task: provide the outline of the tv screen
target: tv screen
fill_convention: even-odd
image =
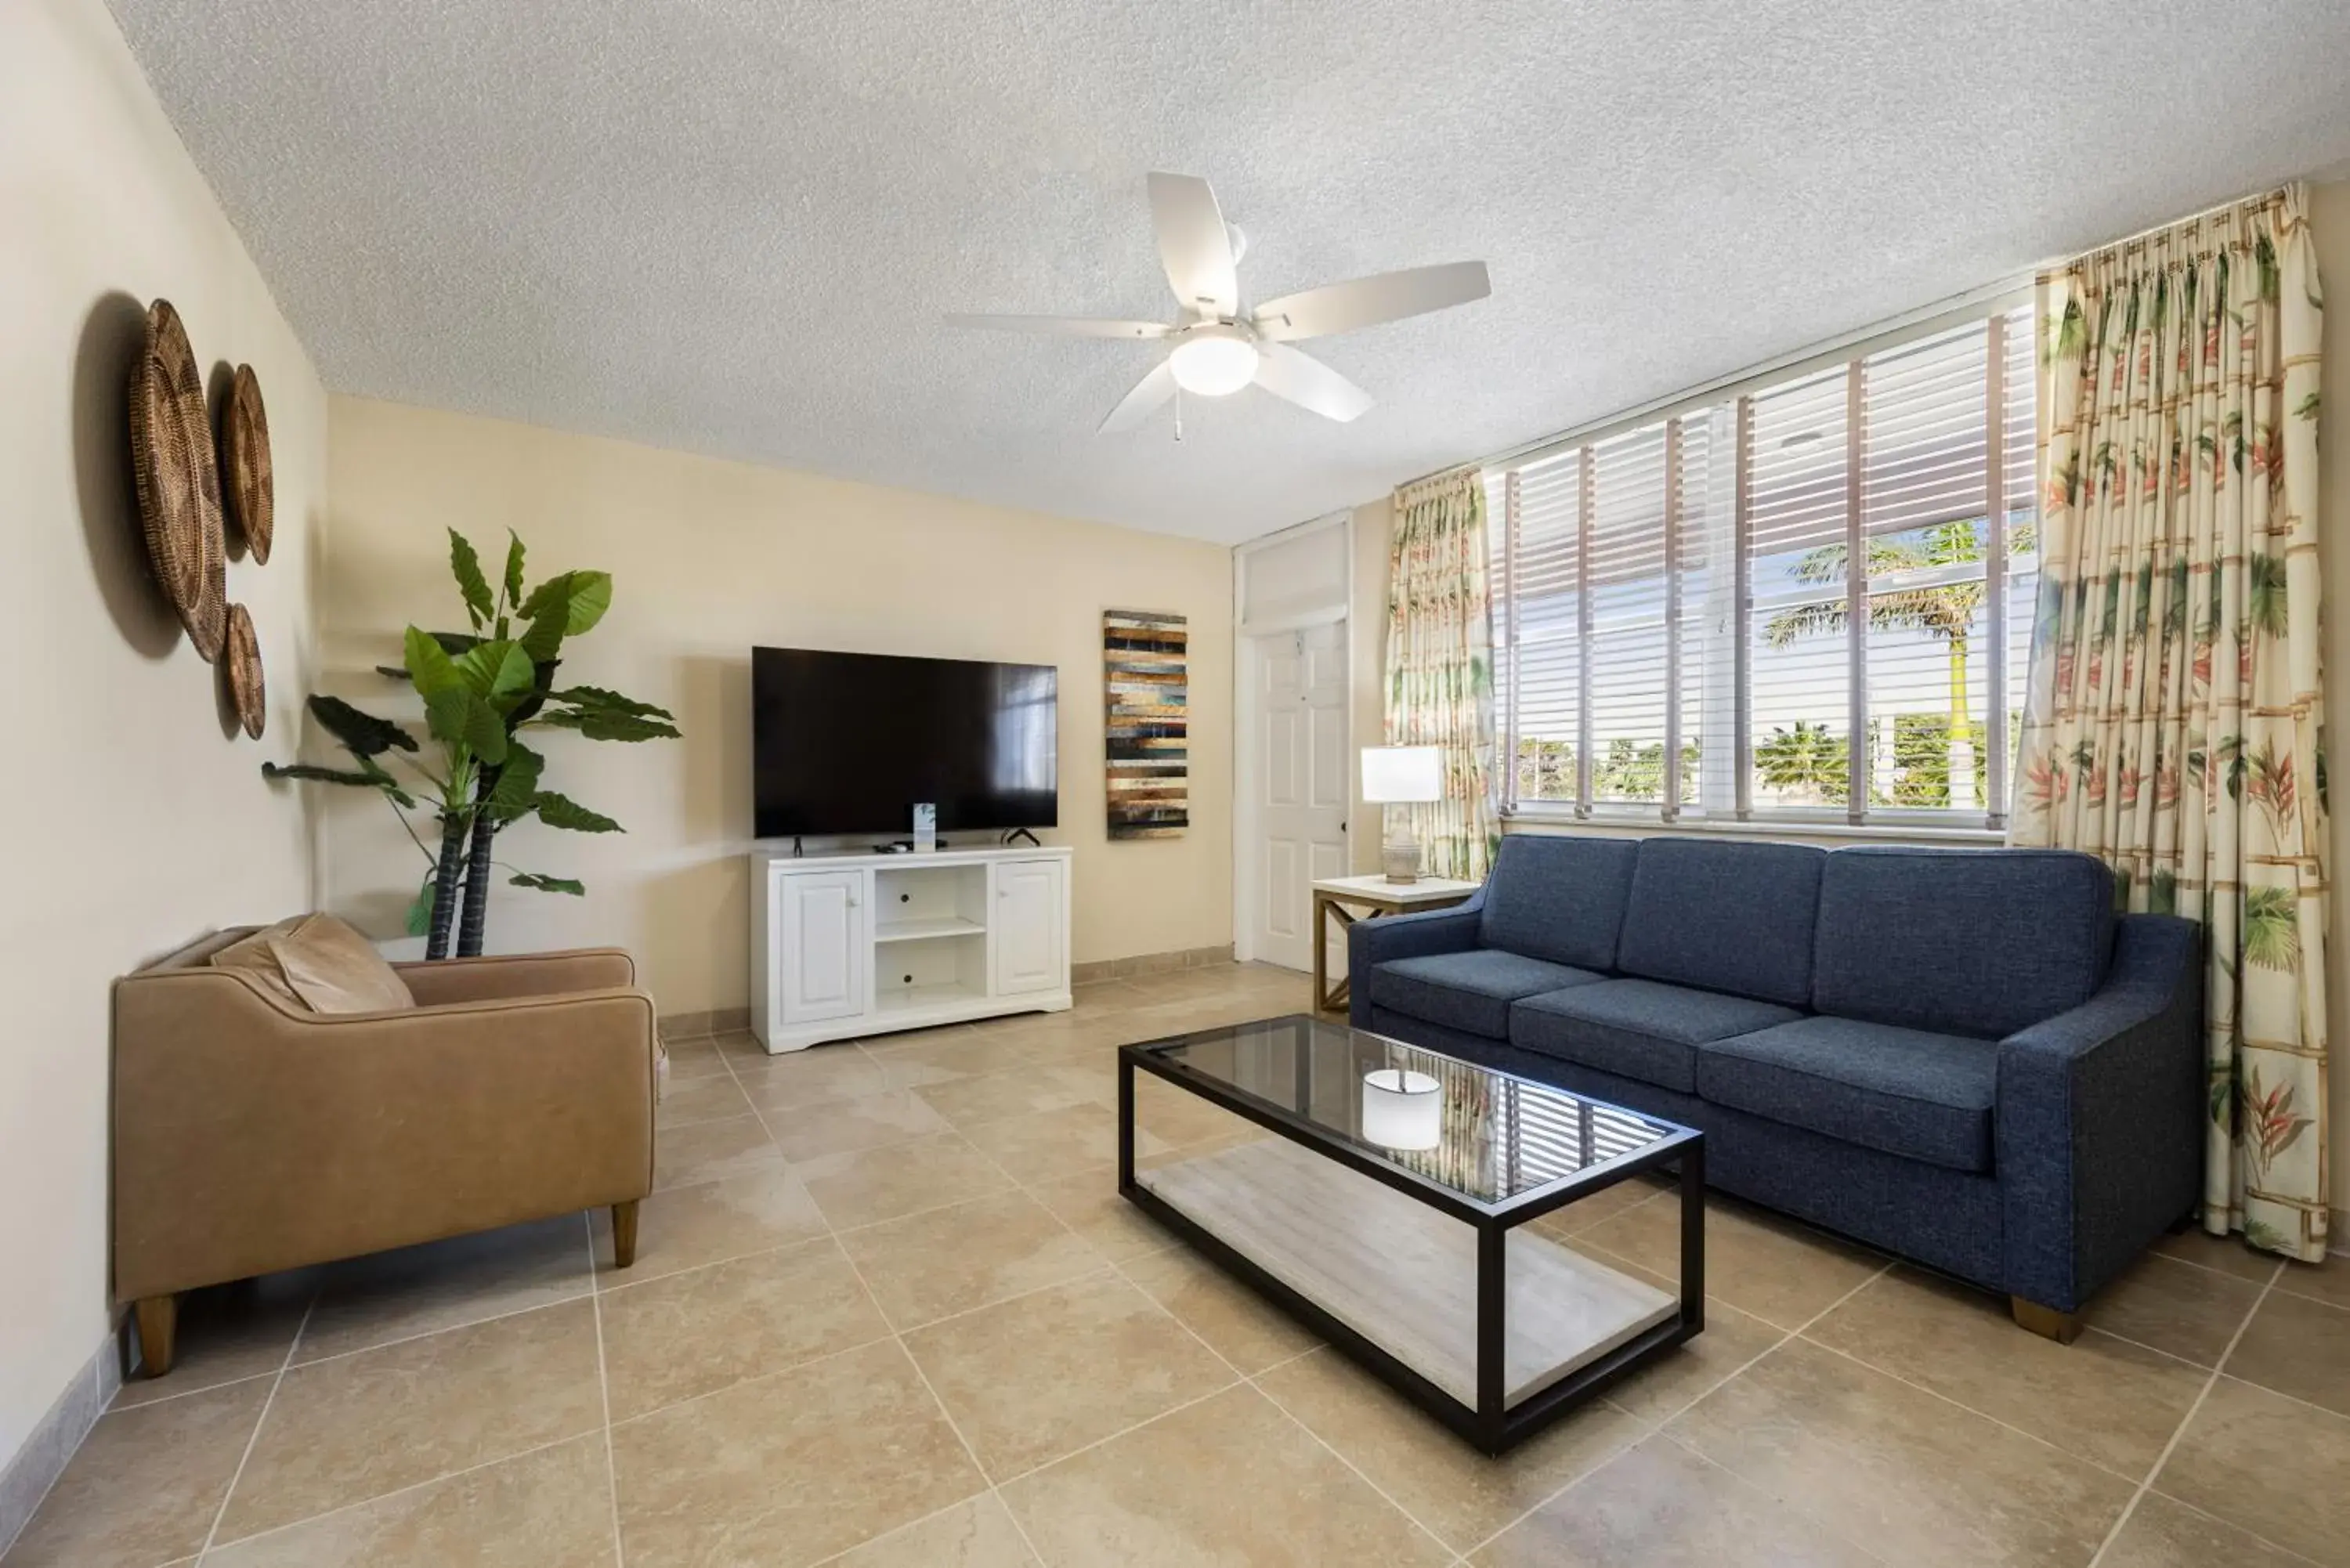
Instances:
[[[754,647],[753,668],[755,835],[762,839],[833,834],[910,834],[914,805],[933,803],[940,832],[1055,826],[1057,820],[1057,670],[1043,666]]]

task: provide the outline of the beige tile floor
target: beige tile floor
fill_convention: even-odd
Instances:
[[[1140,1218],[1113,1192],[1114,1044],[1303,1007],[1302,976],[1232,966],[1085,987],[1073,1012],[766,1057],[744,1036],[679,1041],[637,1266],[614,1273],[602,1219],[576,1216],[202,1294],[185,1308],[182,1366],[167,1379],[129,1385],[5,1561],[8,1568],[354,1568],[358,1565],[937,1568],[1102,1565],[2026,1565],[2171,1568],[2350,1562],[2350,1262],[2303,1269],[2199,1234],[2173,1239],[2104,1294],[2080,1343],[2062,1348],[2012,1328],[2000,1304],[1753,1210],[1719,1202],[1710,1228],[1710,1328],[1693,1344],[1499,1462],[1476,1455]],[[1627,1270],[1666,1279],[1677,1262],[1671,1194],[1629,1183],[1542,1222],[1555,1236]],[[1148,1084],[1139,1104],[1150,1157],[1230,1135],[1222,1116]]]

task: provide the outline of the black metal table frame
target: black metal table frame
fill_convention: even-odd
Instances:
[[[1168,1047],[1227,1036],[1229,1026],[1120,1046],[1118,1076],[1118,1192],[1488,1456],[1502,1454],[1631,1373],[1701,1332],[1704,1325],[1704,1158],[1702,1133],[1638,1113],[1627,1113],[1674,1129],[1647,1146],[1495,1204],[1478,1200],[1296,1122],[1289,1112],[1158,1054]],[[1139,1068],[1475,1228],[1478,1247],[1476,1406],[1467,1405],[1134,1179],[1134,1073]],[[1509,1231],[1640,1173],[1674,1167],[1680,1186],[1681,1244],[1679,1314],[1511,1406],[1505,1386],[1506,1237]],[[1471,1063],[1479,1070],[1578,1099],[1586,1097]]]

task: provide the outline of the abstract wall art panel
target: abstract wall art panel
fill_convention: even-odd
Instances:
[[[1188,825],[1188,710],[1186,618],[1180,615],[1117,610],[1105,612],[1103,638],[1106,681],[1107,832],[1112,840],[1180,837]]]

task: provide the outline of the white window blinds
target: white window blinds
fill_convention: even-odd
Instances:
[[[1506,810],[1669,819],[1690,815],[1863,821],[1919,818],[1997,826],[2023,679],[2036,562],[2031,312],[2022,305],[1938,327],[1492,472],[1498,718],[1513,766],[1503,771]]]

